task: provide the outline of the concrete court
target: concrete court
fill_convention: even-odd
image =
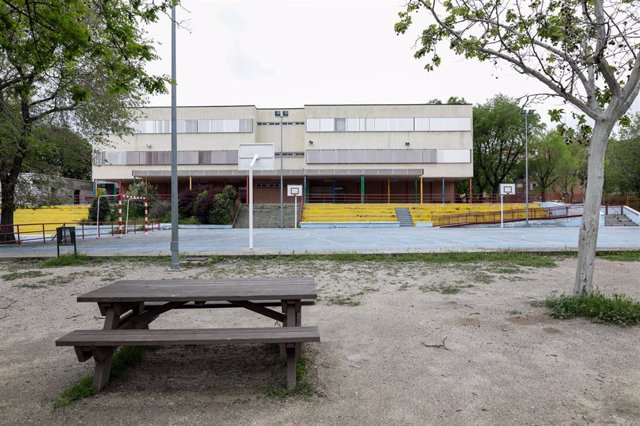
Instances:
[[[337,229],[256,229],[254,236],[254,251],[248,249],[248,229],[196,230],[179,230],[180,255],[232,255],[314,253],[318,254],[337,253],[398,253],[520,250],[525,251],[573,251],[577,249],[578,227],[542,227],[538,228],[395,228],[373,229],[362,228]],[[93,256],[123,255],[128,256],[169,255],[170,230],[151,232],[147,235],[134,234],[120,238],[116,237],[78,239],[78,252]],[[640,227],[600,227],[598,250],[640,250]],[[56,243],[31,242],[15,246],[0,246],[0,258],[25,257],[43,257],[56,256]],[[61,252],[70,251],[71,247],[61,247]]]

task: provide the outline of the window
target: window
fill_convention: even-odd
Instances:
[[[177,120],[177,133],[253,133],[253,119],[200,119],[198,120]],[[134,124],[133,128],[136,133],[151,134],[162,134],[171,133],[171,120],[141,120]]]
[[[333,118],[327,118],[323,119],[320,119],[320,131],[323,132],[329,132],[334,131],[335,127]]]
[[[375,118],[374,125],[374,131],[413,131],[413,118]]]
[[[204,120],[198,120],[198,124],[197,125],[199,134],[200,133],[210,133],[211,131],[211,120],[206,119]]]
[[[320,131],[320,119],[311,118],[306,120],[306,131],[309,132],[316,132]]]
[[[198,131],[198,120],[185,120],[185,132],[188,133],[197,133]]]
[[[471,117],[437,117],[433,118],[423,117],[367,117],[365,118],[307,118],[306,127],[307,132],[412,132],[416,131],[425,132],[462,131],[471,131]]]
[[[418,117],[414,119],[415,132],[416,131],[429,131],[430,129],[430,125],[429,118]]]
[[[471,118],[430,118],[430,131],[471,131]]]
[[[360,126],[360,119],[356,118],[347,118],[346,121],[346,131],[354,132],[355,131],[361,131]]]
[[[239,128],[239,132],[244,133],[252,133],[253,131],[252,126],[253,120],[251,119],[240,119]]]

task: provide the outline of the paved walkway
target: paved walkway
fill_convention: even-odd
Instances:
[[[320,254],[353,252],[362,253],[390,253],[523,250],[528,251],[560,251],[577,249],[578,228],[561,227],[555,228],[546,227],[542,228],[451,228],[447,229],[429,228],[345,229],[255,229],[254,251],[248,250],[248,229],[200,230],[180,230],[179,246],[181,255],[228,255],[314,253]],[[170,231],[155,231],[147,235],[134,234],[124,237],[90,238],[78,241],[78,252],[92,256],[104,256],[121,255],[128,256],[169,255]],[[601,227],[598,242],[599,250],[640,250],[640,227]],[[14,246],[0,246],[0,257],[43,257],[56,256],[56,243],[33,242]],[[71,247],[61,247],[61,251],[69,251]]]

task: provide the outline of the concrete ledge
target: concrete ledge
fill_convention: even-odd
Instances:
[[[300,222],[299,224],[300,228],[399,228],[400,226],[399,222]]]
[[[428,227],[433,227],[433,223],[431,222],[415,222],[415,227],[421,227],[419,228]]]
[[[623,206],[623,211],[624,215],[637,225],[640,226],[640,212],[637,211],[627,206]]]
[[[234,225],[225,225],[203,224],[199,225],[179,224],[177,229],[232,229]],[[172,225],[171,223],[161,223],[160,226],[162,230],[170,230]]]

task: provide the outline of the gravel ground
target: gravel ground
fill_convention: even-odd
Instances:
[[[321,260],[284,261],[244,258],[191,267],[169,276],[191,278],[277,276],[315,276],[318,284],[320,303],[303,309],[303,323],[320,327],[323,342],[305,346],[310,362],[308,373],[314,394],[283,399],[265,394],[285,378],[284,368],[269,347],[255,346],[156,349],[147,353],[143,362],[115,380],[101,394],[55,410],[52,404],[65,388],[92,372],[93,362],[78,363],[71,348],[54,348],[54,340],[72,329],[99,328],[103,322],[95,305],[75,303],[76,296],[120,278],[148,279],[169,277],[156,260],[110,260],[98,265],[41,269],[36,261],[0,262],[0,424],[189,424],[200,422],[223,424],[523,424],[640,424],[640,329],[602,325],[579,319],[564,321],[552,319],[531,303],[571,289],[576,259],[559,259],[555,267],[533,268],[497,263],[433,265],[417,262],[340,262]],[[233,310],[167,312],[151,325],[156,328],[271,325],[270,321],[247,311]],[[606,293],[624,293],[640,300],[640,263],[597,260],[595,283]]]

